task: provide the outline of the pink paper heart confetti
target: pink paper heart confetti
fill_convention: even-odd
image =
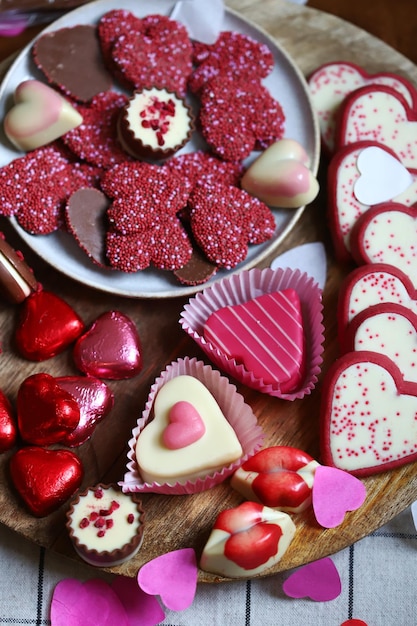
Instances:
[[[112,588],[123,605],[129,622],[129,626],[155,626],[164,620],[165,614],[157,599],[153,596],[146,593],[139,587],[135,578],[130,578],[122,576],[117,576],[112,583]]]
[[[330,601],[338,597],[341,592],[341,580],[337,569],[333,562],[330,558],[326,557],[304,566],[292,573],[286,580],[283,585],[283,590],[286,595],[293,598],[303,598],[308,597],[313,600],[319,602],[325,602]]]
[[[83,583],[73,579],[64,579],[57,584],[53,593],[50,612],[51,626],[96,626],[100,623],[100,626],[130,626],[124,607],[116,594],[105,580],[92,579]]]
[[[333,528],[342,523],[346,513],[358,509],[363,503],[366,497],[366,489],[363,483],[359,479],[344,471],[337,468],[324,466],[318,466],[315,472],[315,476],[312,491],[312,501],[314,513],[317,520],[320,525],[326,528]]]
[[[137,579],[139,586],[145,593],[152,595],[159,595],[162,601],[167,608],[176,611],[181,611],[191,606],[195,596],[197,585],[197,567],[195,551],[191,547],[167,553],[148,562],[140,568]]]

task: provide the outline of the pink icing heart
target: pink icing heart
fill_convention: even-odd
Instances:
[[[417,289],[417,208],[393,202],[386,202],[370,209],[356,222],[351,234],[351,240],[352,254],[359,264],[368,263],[386,263],[398,268],[410,277]]]
[[[79,370],[90,376],[114,380],[132,378],[142,370],[142,360],[140,339],[135,325],[131,319],[119,311],[110,311],[100,315],[87,331],[76,342],[73,353],[75,363]]]
[[[122,576],[117,576],[113,579],[112,588],[123,605],[129,622],[129,626],[154,626],[163,621],[165,614],[156,598],[146,593],[139,587],[135,578],[130,578]]]
[[[316,469],[312,492],[312,501],[314,513],[317,520],[320,525],[326,528],[334,528],[343,522],[346,512],[358,509],[363,503],[366,497],[366,491],[365,487],[361,481],[345,471],[336,468],[323,466],[318,466]]]
[[[92,579],[82,583],[74,579],[64,579],[57,584],[54,590],[51,604],[50,615],[52,626],[97,626],[98,623],[102,626],[130,626],[123,606],[116,594],[104,580]]]
[[[293,598],[301,598],[308,597],[315,601],[320,602],[330,601],[338,597],[341,592],[341,582],[339,574],[336,567],[330,558],[323,558],[300,568],[291,574],[286,580],[283,585],[283,590],[286,595]]]
[[[195,596],[197,585],[197,567],[195,551],[191,548],[186,548],[180,550],[169,552],[143,565],[139,571],[137,580],[140,587],[145,593],[152,595],[159,595],[167,608],[176,611],[181,611],[191,606]]]
[[[190,403],[186,401],[179,401],[173,405],[169,412],[169,424],[165,429],[163,433],[163,440],[166,446],[170,449],[177,449],[185,447],[200,439],[204,434],[206,429],[203,421],[197,409]]]

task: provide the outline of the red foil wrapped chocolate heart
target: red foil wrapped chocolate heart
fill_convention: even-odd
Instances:
[[[19,322],[15,332],[16,345],[19,351],[25,358],[35,361],[42,361],[52,357],[61,352],[77,339],[84,330],[84,323],[71,306],[56,295],[47,291],[41,290],[30,295],[24,302]]]
[[[37,373],[26,378],[18,389],[17,402],[18,427],[23,440],[28,443],[42,446],[60,442],[79,425],[80,417],[80,409],[76,398],[58,384],[53,376],[46,373]]]
[[[17,437],[17,427],[10,401],[4,393],[0,390],[0,453],[4,452],[10,449],[15,445]]]
[[[60,377],[55,380],[60,388],[65,390],[73,396],[78,404],[80,412],[80,419],[78,424],[74,430],[66,434],[60,443],[70,447],[75,447],[80,445],[86,441],[92,434],[98,423],[109,413],[113,406],[114,400],[113,391],[103,382],[94,377],[76,376],[70,376],[66,377]]]
[[[18,450],[10,459],[10,475],[14,486],[20,496],[31,513],[38,517],[44,517],[56,510],[67,500],[71,497],[80,486],[83,478],[83,467],[79,458],[71,450],[54,450],[33,446],[28,446]]]
[[[79,370],[90,376],[114,380],[132,378],[142,370],[142,360],[140,339],[135,325],[129,317],[118,311],[109,311],[99,316],[91,326],[76,342],[73,353],[75,363]]]

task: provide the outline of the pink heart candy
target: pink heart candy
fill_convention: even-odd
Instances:
[[[76,342],[73,353],[75,363],[79,370],[90,376],[115,380],[131,378],[138,374],[142,368],[142,360],[140,339],[135,325],[129,317],[118,311],[109,311],[99,316],[86,332]]]
[[[334,528],[343,522],[346,512],[358,509],[363,503],[366,497],[366,489],[364,485],[361,481],[345,471],[336,468],[324,466],[318,466],[315,471],[314,481],[312,491],[312,501],[314,513],[317,520],[320,525],[326,528]]]
[[[82,583],[74,579],[64,579],[57,584],[54,590],[51,604],[50,617],[52,626],[97,626],[98,623],[102,626],[130,626],[123,605],[114,591],[104,580],[92,579]]]
[[[320,602],[330,601],[338,597],[341,592],[341,580],[337,569],[332,560],[326,557],[306,565],[292,573],[286,580],[283,585],[283,590],[286,595],[293,598],[301,598],[308,597],[315,601]]]
[[[180,550],[169,552],[143,565],[139,571],[137,580],[140,587],[145,593],[152,595],[159,595],[167,608],[176,611],[181,611],[191,606],[195,596],[197,585],[197,567],[195,551],[191,548],[186,548]]]
[[[203,421],[197,409],[190,403],[186,401],[179,401],[174,404],[169,412],[169,423],[163,433],[163,440],[166,446],[170,449],[177,449],[185,447],[199,440],[204,434],[206,429]]]

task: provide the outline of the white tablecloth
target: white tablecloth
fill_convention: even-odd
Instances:
[[[332,556],[342,581],[342,592],[336,599],[328,602],[316,602],[309,599],[291,599],[282,592],[282,584],[291,571],[254,581],[240,581],[217,585],[199,585],[192,607],[180,612],[166,610],[166,617],[162,624],[169,626],[340,626],[349,619],[361,620],[368,626],[415,626],[417,622],[416,608],[417,592],[417,534],[410,510],[407,509],[388,524],[352,546]],[[101,577],[110,582],[111,576],[89,566],[84,566],[27,542],[6,528],[0,526],[0,559],[1,565],[0,626],[12,625],[17,626],[48,625],[50,602],[54,587],[62,579],[73,578],[81,581]]]

